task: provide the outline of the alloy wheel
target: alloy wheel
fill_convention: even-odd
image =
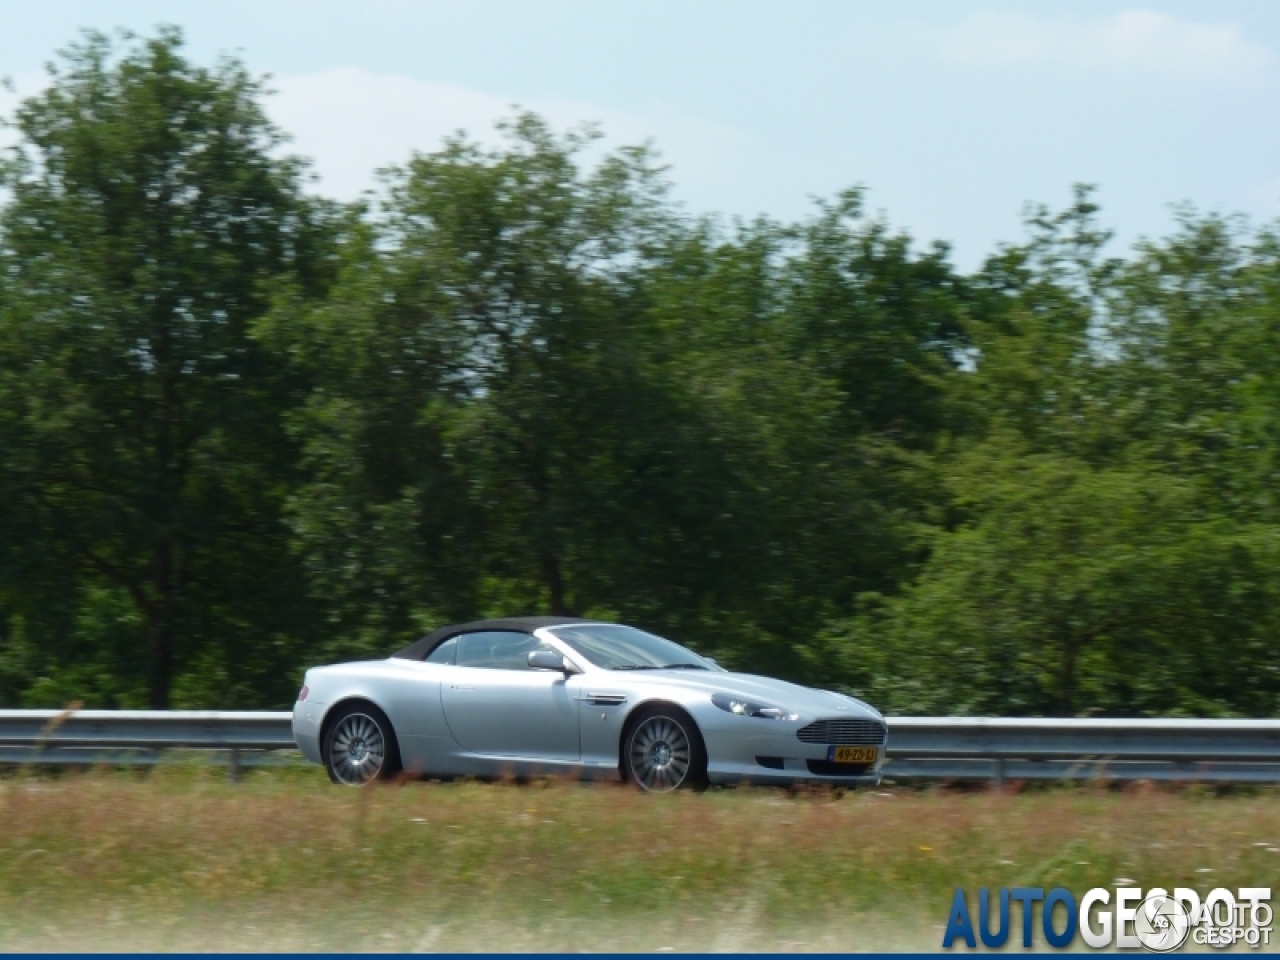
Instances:
[[[386,741],[382,730],[376,720],[363,713],[352,713],[340,720],[332,733],[329,754],[329,767],[338,782],[349,785],[361,785],[375,778],[382,769],[386,755]]]
[[[631,735],[629,750],[629,764],[635,780],[642,789],[654,792],[668,792],[681,786],[688,776],[693,757],[693,750],[688,735],[680,724],[668,716],[658,715],[642,721]]]

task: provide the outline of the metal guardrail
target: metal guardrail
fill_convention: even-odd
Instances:
[[[0,710],[0,765],[35,763],[69,765],[151,765],[194,754],[197,761],[225,763],[233,780],[244,766],[273,765],[289,761],[282,751],[296,751],[289,712],[273,712],[54,710]]]
[[[889,760],[884,770],[886,778],[901,779],[1040,779],[1075,780],[1096,778],[1226,782],[1280,783],[1280,719],[1154,719],[932,718],[889,718]]]
[[[291,749],[296,747],[291,728],[291,714],[286,712],[150,711],[79,710],[75,711],[34,710],[0,710],[0,747],[112,748],[118,750],[184,748],[263,750]]]
[[[1280,720],[938,718],[889,717],[887,780],[945,779],[1002,780],[1011,779],[1138,779],[1225,782],[1280,783]],[[289,763],[295,747],[288,712],[118,711],[0,710],[0,764],[152,764],[185,754],[227,764],[234,777],[242,766]]]

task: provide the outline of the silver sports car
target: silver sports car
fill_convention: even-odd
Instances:
[[[879,782],[887,731],[880,712],[854,698],[763,677],[729,672],[678,644],[630,626],[571,618],[530,617],[477,622],[440,628],[385,660],[346,663],[309,669],[293,713],[293,733],[302,752],[311,761],[324,764],[334,782],[355,785],[399,773],[432,777],[565,775],[584,778],[627,779],[649,792],[730,783],[873,785]]]

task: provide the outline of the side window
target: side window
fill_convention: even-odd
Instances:
[[[438,646],[425,658],[425,662],[443,664],[454,665],[459,639],[455,636],[450,638]]]
[[[527,658],[528,653],[543,646],[541,641],[529,634],[511,631],[486,631],[462,634],[457,637],[458,642],[456,663],[460,666],[493,669],[518,670],[528,670]]]

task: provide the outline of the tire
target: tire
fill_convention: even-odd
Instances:
[[[355,702],[339,706],[327,723],[322,745],[322,755],[327,773],[334,783],[349,786],[362,786],[376,779],[387,780],[399,772],[400,760],[397,740],[389,720],[381,710],[368,702]]]
[[[702,790],[707,786],[707,755],[700,732],[690,716],[681,709],[670,706],[658,705],[641,709],[628,724],[622,746],[622,765],[624,778],[644,792],[664,793],[680,789]]]

